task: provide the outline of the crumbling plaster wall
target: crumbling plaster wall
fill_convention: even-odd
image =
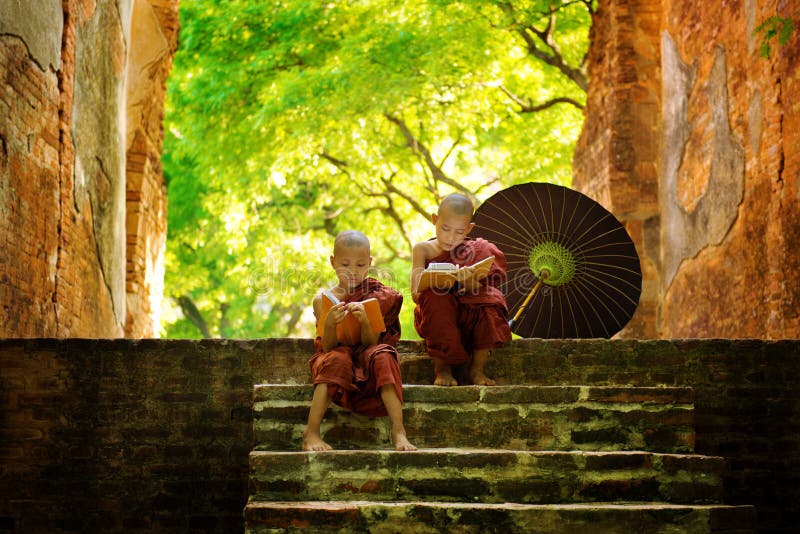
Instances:
[[[164,84],[177,43],[177,0],[8,0],[0,3],[0,78],[5,82],[0,93],[0,337],[142,337],[156,334],[157,316],[150,303],[160,298],[166,228],[166,193],[159,159],[161,150]],[[152,25],[157,27],[161,40],[153,39]]]
[[[770,16],[798,17],[797,3],[780,0],[739,0],[709,3],[686,0],[601,0],[593,31],[604,39],[593,39],[590,52],[591,82],[584,130],[575,155],[575,187],[596,197],[626,223],[642,258],[644,283],[640,308],[620,337],[745,337],[776,338],[800,336],[800,265],[796,251],[800,246],[800,200],[797,181],[800,170],[800,75],[797,68],[800,38],[798,30],[784,47],[774,42],[770,58],[760,57],[756,27]]]

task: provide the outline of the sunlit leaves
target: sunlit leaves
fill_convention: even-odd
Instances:
[[[333,235],[346,228],[360,228],[371,238],[377,272],[389,283],[407,290],[410,243],[430,236],[429,213],[455,183],[482,200],[503,187],[531,180],[569,183],[572,151],[583,116],[578,107],[562,103],[536,113],[525,113],[520,104],[534,106],[557,97],[568,97],[579,104],[586,100],[582,90],[564,72],[533,57],[521,31],[544,31],[553,19],[552,45],[538,44],[547,53],[557,49],[569,66],[579,69],[587,44],[590,15],[585,2],[544,2],[499,2],[483,0],[399,2],[384,0],[329,2],[309,1],[187,0],[181,3],[181,41],[169,82],[163,163],[169,184],[169,228],[166,289],[169,304],[182,295],[193,299],[215,335],[246,337],[311,334],[308,306],[314,290],[334,281],[328,262]],[[173,309],[165,328],[166,336],[197,336],[197,331]],[[404,337],[413,337],[411,298],[406,294]]]

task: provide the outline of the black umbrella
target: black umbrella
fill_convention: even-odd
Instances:
[[[475,212],[475,227],[470,235],[490,240],[502,250],[508,262],[507,279],[501,287],[509,306],[511,331],[523,337],[562,338],[611,337],[626,325],[637,307],[641,290],[641,270],[639,258],[632,240],[620,222],[602,206],[584,194],[562,186],[544,183],[526,183],[502,190],[485,201]]]

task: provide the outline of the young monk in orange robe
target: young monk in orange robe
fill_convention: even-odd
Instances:
[[[321,437],[320,426],[325,413],[331,402],[359,414],[371,417],[388,416],[390,420],[392,441],[396,450],[408,451],[417,449],[407,438],[403,423],[401,378],[397,353],[394,347],[400,336],[399,314],[402,304],[402,295],[393,289],[366,275],[372,260],[369,241],[363,233],[351,230],[340,233],[336,238],[330,262],[338,277],[338,284],[329,290],[341,301],[328,310],[321,336],[315,339],[316,354],[308,362],[315,387],[306,428],[303,434],[303,451],[323,451],[332,449]],[[348,312],[361,323],[361,341],[353,346],[339,344],[335,328]],[[373,332],[361,301],[375,297],[379,302],[386,330],[379,334]],[[318,322],[322,311],[322,292],[313,299],[313,309]]]
[[[506,301],[503,294],[497,287],[505,278],[506,261],[504,255],[495,245],[481,238],[473,240],[467,237],[474,226],[472,221],[474,206],[467,196],[452,193],[443,199],[436,214],[431,215],[437,237],[430,240],[417,243],[412,248],[411,296],[417,305],[415,309],[415,329],[425,339],[429,355],[434,359],[435,385],[454,386],[458,383],[453,373],[453,366],[468,364],[467,381],[477,385],[494,385],[495,381],[485,375],[484,366],[493,348],[501,347],[511,339]],[[463,283],[458,283],[447,292],[431,288],[419,292],[417,288],[422,271],[432,262],[447,262],[462,266],[468,266],[493,255],[494,261],[487,276],[476,282],[470,279]]]

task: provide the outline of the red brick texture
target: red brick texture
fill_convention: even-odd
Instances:
[[[108,262],[100,245],[98,217],[110,195],[104,173],[88,177],[96,189],[86,195],[83,175],[76,185],[75,114],[87,111],[75,108],[77,33],[94,17],[105,15],[110,22],[104,42],[109,42],[107,61],[114,76],[121,80],[126,74],[127,47],[140,44],[125,37],[115,1],[87,2],[64,0],[60,68],[41,67],[22,38],[12,35],[0,36],[0,78],[5,82],[0,93],[0,337],[142,337],[155,335],[157,318],[149,302],[160,298],[166,228],[166,191],[159,161],[161,149],[164,85],[177,42],[177,0],[152,0],[147,4],[156,15],[167,50],[146,72],[127,72],[130,83],[143,76],[152,96],[132,122],[128,117],[128,130],[136,133],[138,141],[129,140],[130,154],[115,157],[126,161],[128,226],[123,219],[112,221],[124,236],[127,229],[126,274],[124,261]],[[114,279],[124,280],[116,296]],[[119,265],[118,272],[108,272],[108,265]]]
[[[620,337],[723,337],[800,338],[800,256],[791,251],[800,248],[800,141],[797,127],[800,123],[800,31],[783,47],[774,42],[770,59],[760,57],[755,27],[771,15],[797,17],[791,2],[752,0],[716,3],[681,0],[601,0],[595,17],[589,59],[590,83],[586,121],[574,158],[574,186],[597,199],[626,223],[642,259],[643,291],[639,309]],[[676,82],[676,67],[686,74],[685,85]]]
[[[307,358],[313,349],[311,340],[220,341],[130,340],[0,340],[0,511],[0,528],[16,532],[92,531],[242,531],[242,511],[247,498],[247,456],[253,445],[253,384],[264,382],[295,384],[308,382]],[[553,386],[583,384],[598,386],[686,386],[694,388],[696,453],[725,457],[724,502],[757,506],[760,531],[792,531],[800,514],[800,413],[800,341],[724,340],[663,341],[611,340],[517,340],[495,353],[486,368],[493,377],[512,382]],[[424,348],[418,341],[401,343],[401,369],[406,382],[433,376],[430,359],[416,357]],[[592,388],[595,399],[613,400],[614,391]]]

